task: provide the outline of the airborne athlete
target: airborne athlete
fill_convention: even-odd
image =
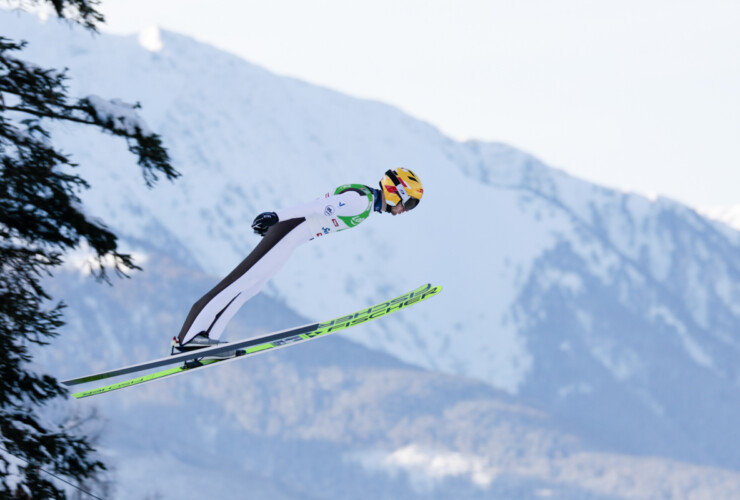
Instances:
[[[343,185],[318,200],[294,207],[258,214],[251,227],[264,238],[245,259],[226,277],[193,305],[173,345],[173,354],[216,345],[226,326],[243,304],[259,292],[262,288],[279,270],[298,246],[315,238],[357,226],[374,212],[386,212],[396,215],[411,210],[417,206],[423,194],[423,186],[419,179],[411,170],[400,168],[387,171],[379,183],[380,190],[357,184]]]

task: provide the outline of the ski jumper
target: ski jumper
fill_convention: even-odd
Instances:
[[[298,246],[316,238],[357,226],[374,211],[381,212],[382,198],[380,191],[363,185],[351,184],[338,187],[333,193],[327,193],[323,198],[291,208],[277,210],[278,222],[267,230],[262,240],[246,258],[226,277],[193,305],[177,338],[182,346],[198,334],[204,333],[213,340],[220,338],[226,326],[243,304],[259,292],[263,287],[279,270]]]

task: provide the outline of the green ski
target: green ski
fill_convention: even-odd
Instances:
[[[78,399],[104,393],[203,368],[307,341],[343,330],[387,315],[424,300],[435,295],[441,291],[441,287],[428,284],[413,291],[393,299],[339,318],[324,322],[305,325],[258,337],[198,350],[197,352],[173,356],[118,369],[69,380],[61,382],[68,386],[101,380],[169,365],[169,368],[109,385],[75,393],[72,396]],[[217,359],[207,357],[226,353],[235,352],[235,356]],[[173,363],[179,366],[172,367]]]

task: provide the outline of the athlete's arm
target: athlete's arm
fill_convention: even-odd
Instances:
[[[279,221],[297,218],[307,218],[316,215],[330,216],[335,214],[345,216],[353,216],[364,212],[367,208],[367,198],[354,191],[350,191],[341,194],[319,199],[300,205],[293,207],[276,210]]]

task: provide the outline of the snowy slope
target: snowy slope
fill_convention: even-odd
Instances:
[[[733,431],[739,411],[740,240],[736,232],[709,222],[692,210],[666,199],[653,200],[592,185],[550,168],[525,153],[501,144],[456,143],[432,127],[381,103],[359,100],[265,71],[235,57],[176,34],[161,33],[161,51],[145,50],[135,37],[96,36],[49,24],[41,28],[35,20],[2,14],[0,24],[6,36],[28,38],[31,44],[25,54],[37,63],[70,67],[72,92],[141,101],[149,127],[162,133],[183,179],[149,192],[133,173],[132,159],[117,141],[71,127],[55,131],[93,186],[84,202],[144,253],[152,248],[220,277],[237,264],[258,241],[248,227],[255,213],[308,200],[348,181],[374,184],[386,168],[403,164],[423,176],[426,196],[418,210],[396,218],[376,215],[356,229],[305,245],[269,286],[266,292],[311,320],[333,317],[429,281],[445,288],[434,304],[366,327],[349,338],[424,368],[477,378],[505,391],[537,401],[592,435],[594,439],[627,452],[653,453],[721,465],[740,463],[740,437]],[[169,314],[184,314],[190,304],[176,303]]]

